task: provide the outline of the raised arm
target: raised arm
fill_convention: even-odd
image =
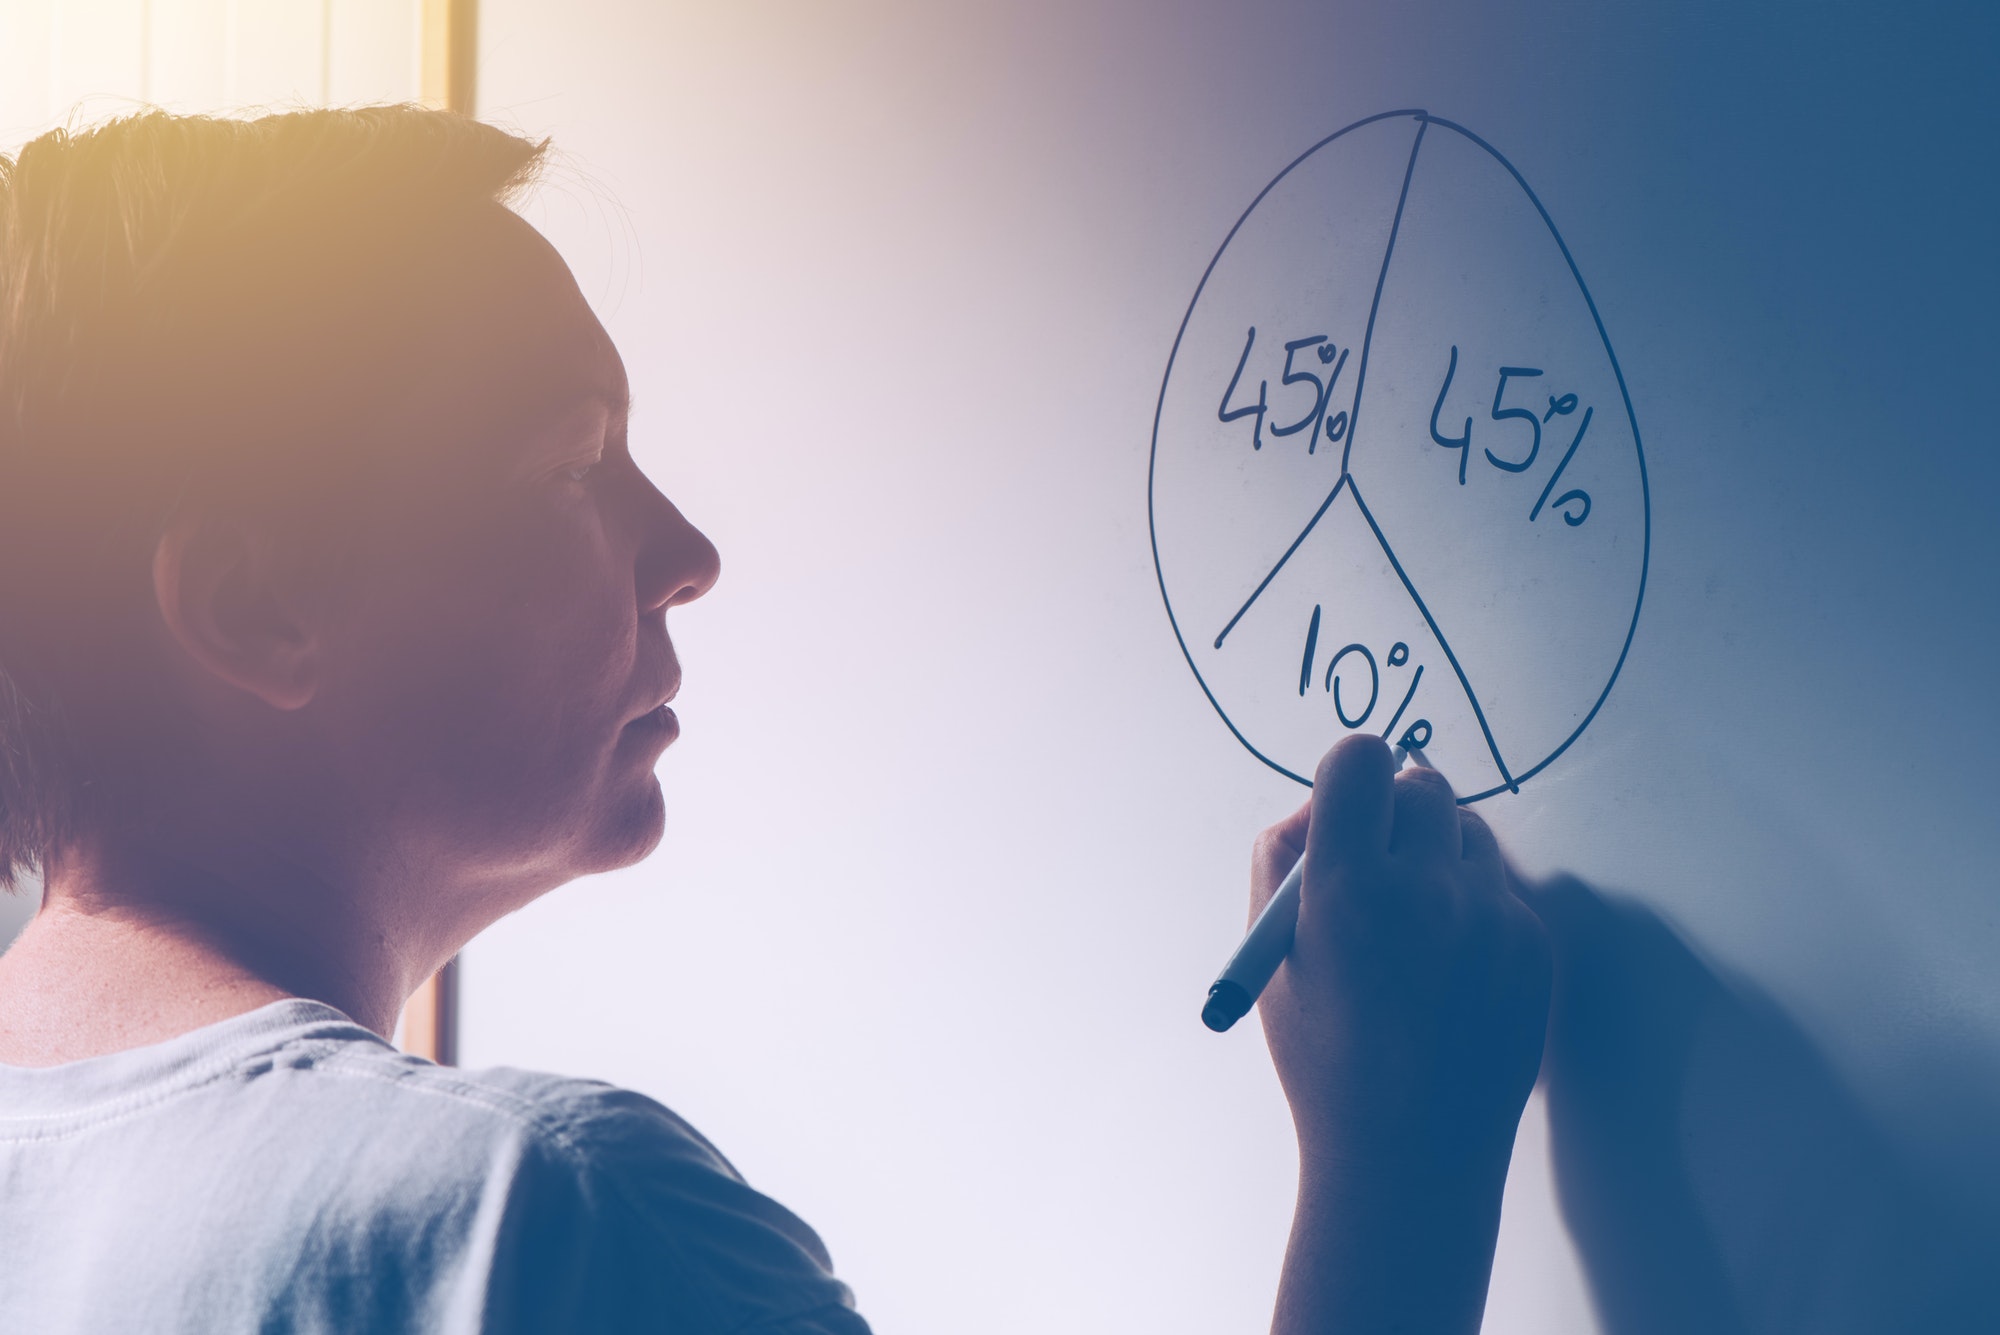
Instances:
[[[1259,1003],[1266,1035],[1294,1120],[1301,1155],[1299,1196],[1273,1323],[1274,1335],[1393,1331],[1403,1335],[1472,1335],[1481,1323],[1514,1131],[1538,1070],[1550,991],[1549,949],[1540,922],[1511,892],[1497,843],[1481,818],[1458,806],[1443,775],[1413,766],[1396,775],[1388,747],[1374,738],[1353,736],[1323,759],[1309,804],[1259,837],[1253,860],[1253,917],[1303,850],[1306,862],[1295,944]]]

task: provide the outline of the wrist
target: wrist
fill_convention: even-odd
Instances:
[[[1508,1155],[1502,1147],[1452,1144],[1426,1148],[1408,1141],[1364,1152],[1349,1144],[1303,1149],[1292,1241],[1274,1329],[1288,1334],[1325,1328],[1311,1313],[1339,1312],[1357,1329],[1402,1330],[1430,1335],[1471,1335],[1479,1329],[1498,1230]]]
[[[1407,1198],[1448,1199],[1464,1202],[1497,1197],[1504,1186],[1512,1149],[1510,1137],[1505,1143],[1400,1145],[1383,1148],[1357,1147],[1349,1143],[1300,1142],[1300,1191],[1365,1199],[1388,1205]]]
[[[1397,1209],[1403,1201],[1454,1202],[1467,1208],[1484,1201],[1498,1202],[1509,1169],[1519,1117],[1518,1108],[1473,1117],[1461,1108],[1447,1112],[1434,1107],[1406,1109],[1401,1116],[1339,1116],[1300,1123],[1297,1129],[1301,1190],[1369,1200],[1376,1209]]]
[[[1309,1113],[1294,1105],[1294,1123],[1303,1172],[1320,1165],[1358,1179],[1384,1174],[1457,1179],[1505,1176],[1525,1098],[1477,1098],[1423,1091],[1398,1099],[1377,1084],[1360,1097],[1342,1100]]]

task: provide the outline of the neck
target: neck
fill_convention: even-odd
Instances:
[[[389,1035],[407,995],[450,953],[416,951],[362,902],[313,877],[269,868],[253,879],[175,866],[157,858],[120,858],[99,852],[68,859],[49,879],[40,911],[0,961],[0,1063],[49,1065],[157,1042],[290,996],[326,1001],[376,1033]]]

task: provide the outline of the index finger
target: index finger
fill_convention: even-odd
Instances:
[[[1341,740],[1323,758],[1316,773],[1307,851],[1314,865],[1370,863],[1387,854],[1394,820],[1394,762],[1389,747],[1379,738],[1357,733]]]

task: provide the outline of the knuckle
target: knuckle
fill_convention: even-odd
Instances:
[[[1260,854],[1271,851],[1301,848],[1311,814],[1311,804],[1308,802],[1281,819],[1263,828],[1254,839],[1253,848]]]
[[[1460,808],[1461,839],[1465,860],[1478,865],[1482,880],[1492,879],[1498,885],[1504,886],[1504,858],[1497,838],[1488,824],[1482,817],[1465,808]]]
[[[1303,850],[1301,838],[1290,829],[1291,822],[1284,822],[1264,829],[1254,838],[1252,846],[1252,874],[1258,874],[1288,866]]]

